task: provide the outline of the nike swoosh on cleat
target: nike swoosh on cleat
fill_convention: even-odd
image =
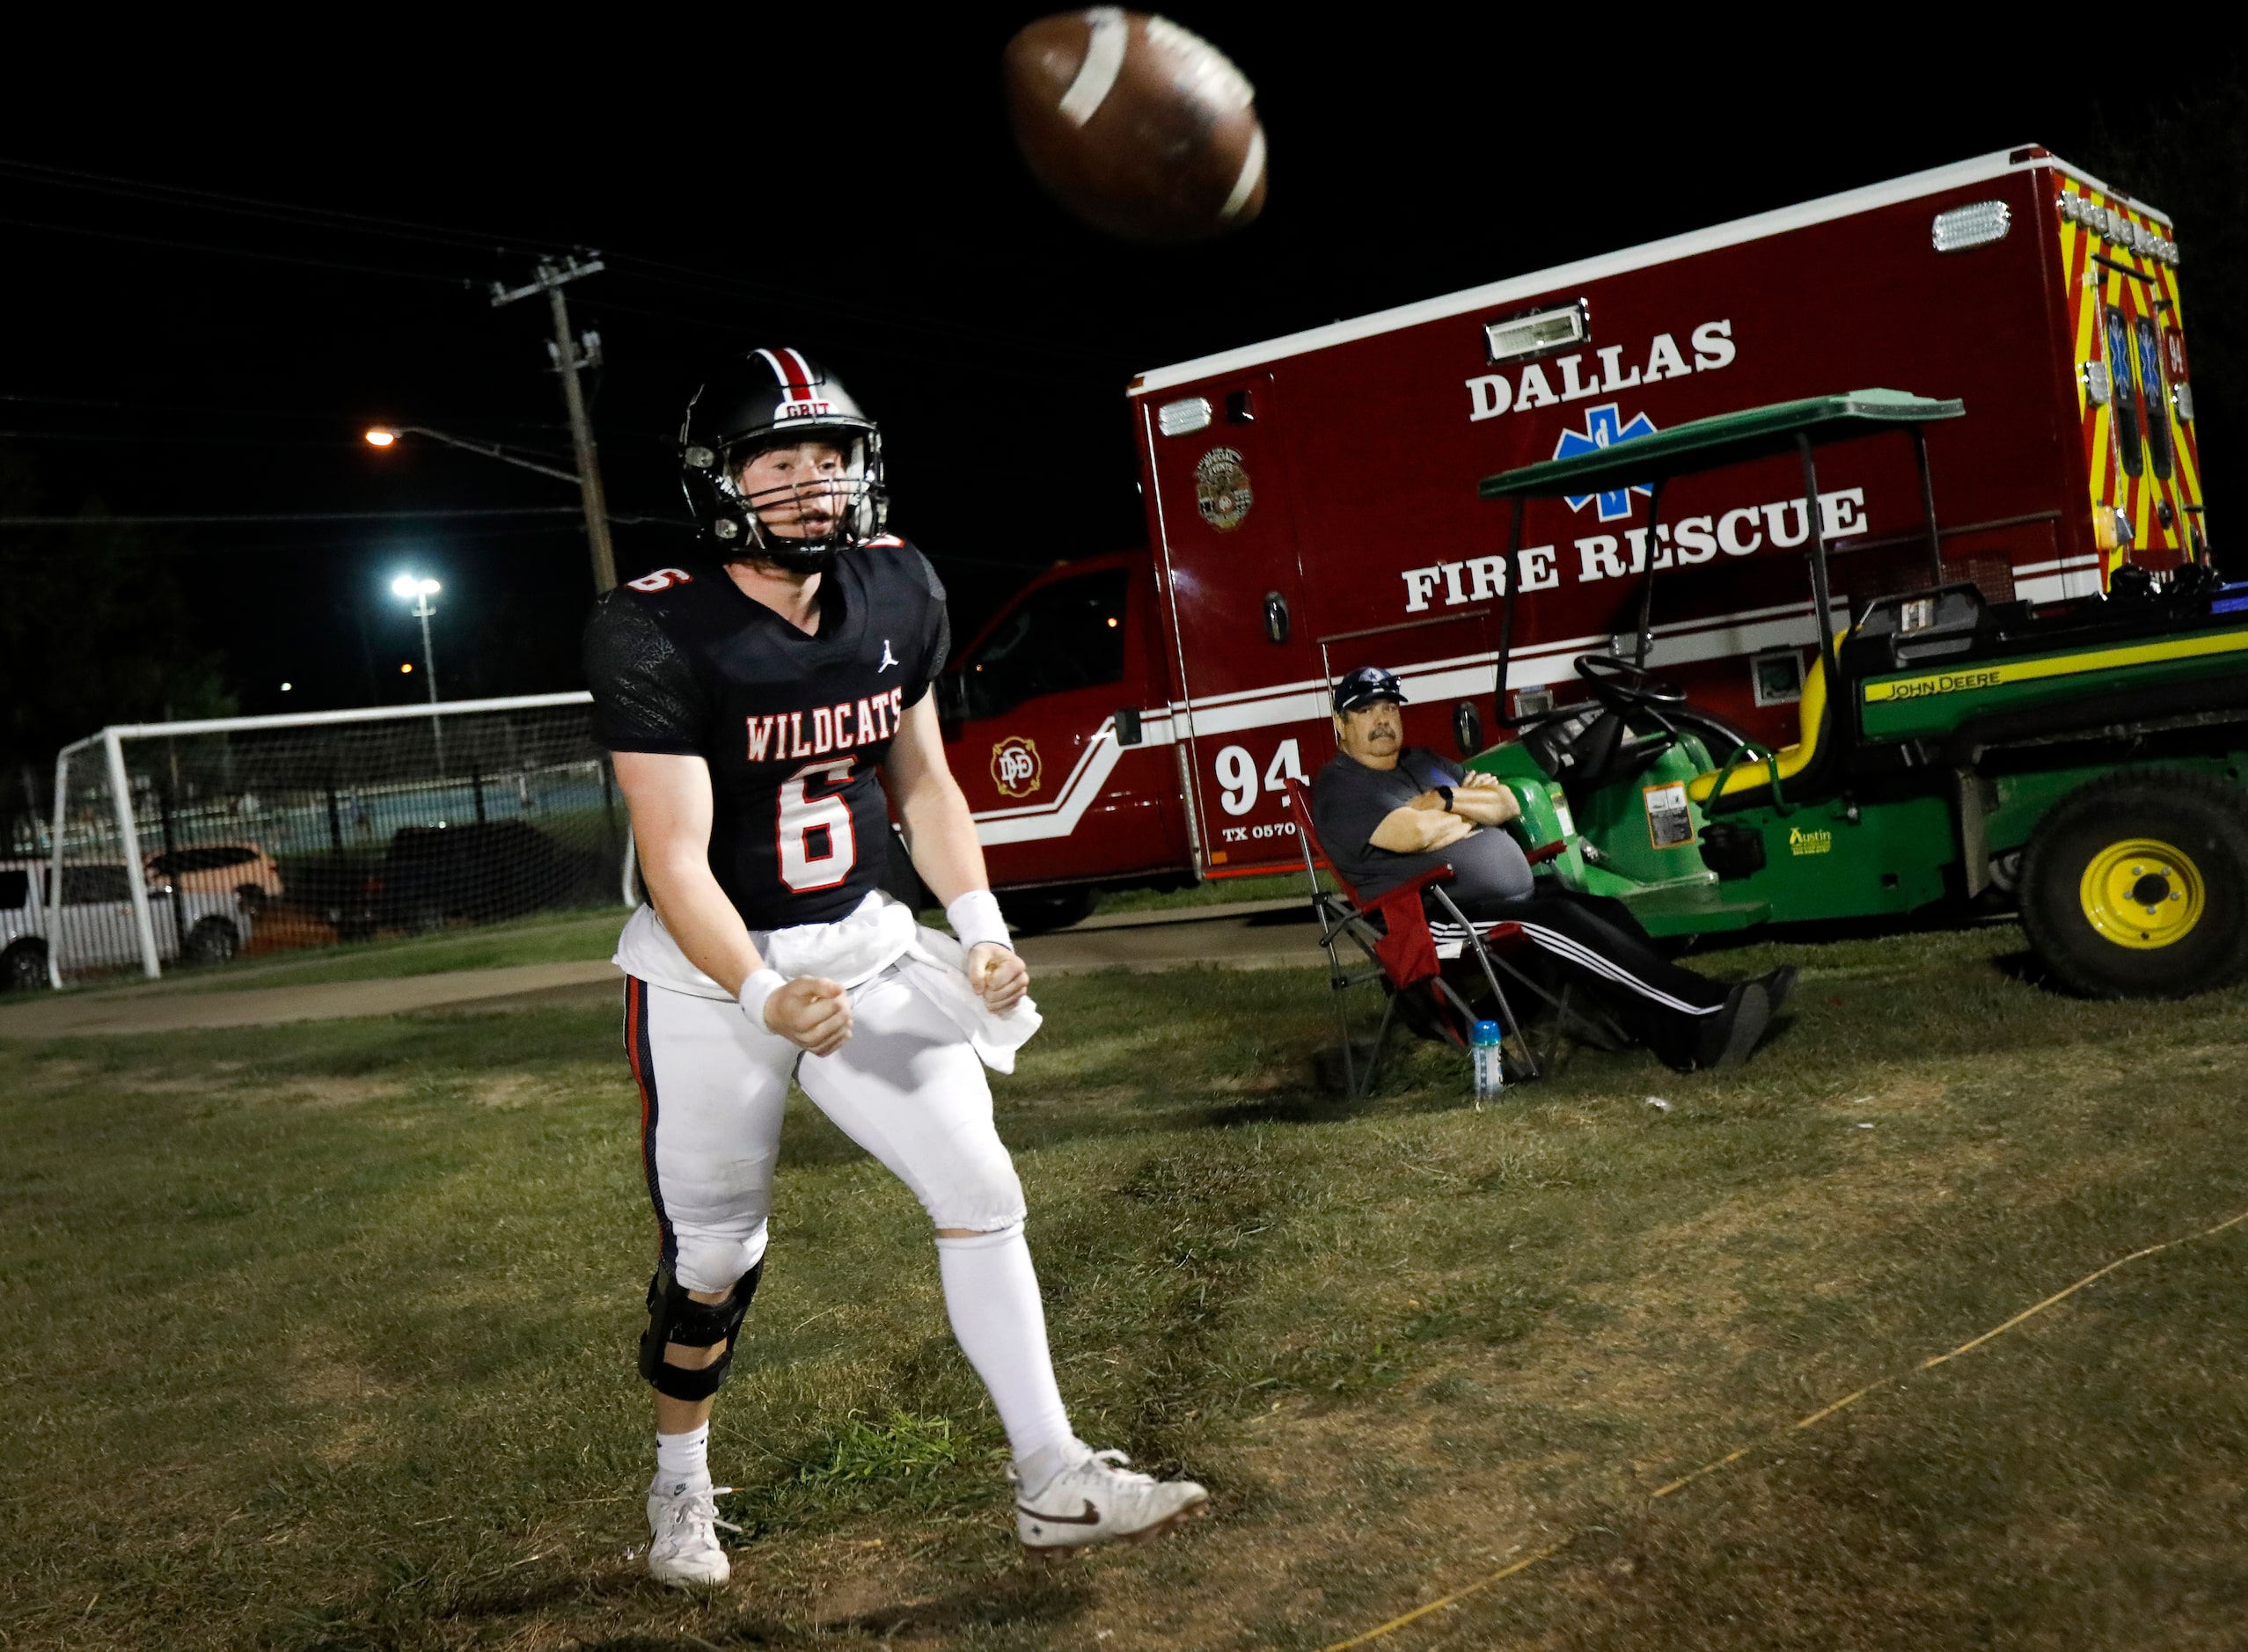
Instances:
[[[1018,1510],[1026,1517],[1052,1524],[1068,1525],[1091,1525],[1098,1523],[1100,1515],[1096,1506],[1088,1499],[1083,1504],[1084,1511],[1081,1516],[1071,1517],[1043,1513],[1018,1503]]]

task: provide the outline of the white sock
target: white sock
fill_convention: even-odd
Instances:
[[[1053,1372],[1037,1282],[1022,1227],[1019,1224],[998,1232],[937,1239],[941,1275],[948,1314],[956,1341],[992,1395],[1027,1488],[1036,1467],[1040,1487],[1068,1457],[1079,1451]]]
[[[707,1461],[708,1422],[686,1433],[657,1435],[657,1479],[661,1488],[674,1495],[690,1488],[710,1485]]]

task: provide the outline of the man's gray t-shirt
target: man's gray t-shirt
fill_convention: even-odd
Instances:
[[[1369,900],[1435,866],[1450,864],[1456,875],[1445,888],[1456,903],[1527,899],[1535,881],[1522,851],[1505,828],[1480,827],[1448,848],[1417,853],[1399,853],[1372,846],[1371,837],[1388,815],[1439,784],[1457,788],[1463,771],[1426,749],[1408,748],[1393,770],[1375,770],[1340,753],[1320,771],[1313,788],[1314,823],[1324,851],[1341,875]]]

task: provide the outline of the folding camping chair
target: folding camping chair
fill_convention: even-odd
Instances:
[[[1292,778],[1287,785],[1287,804],[1300,838],[1329,969],[1329,982],[1343,1051],[1347,1093],[1355,1099],[1371,1093],[1400,1001],[1425,989],[1437,1028],[1448,1043],[1467,1049],[1475,1017],[1467,1001],[1443,973],[1444,963],[1472,955],[1494,998],[1504,1028],[1520,1045],[1527,1078],[1541,1077],[1541,1068],[1499,977],[1502,972],[1555,1010],[1556,1035],[1573,1027],[1603,1047],[1619,1047],[1621,1034],[1571,1006],[1567,990],[1556,997],[1509,961],[1507,955],[1530,945],[1518,924],[1505,921],[1478,925],[1468,920],[1442,886],[1455,875],[1450,866],[1435,866],[1369,902],[1359,895],[1318,844],[1307,786]],[[1386,1004],[1361,1085],[1342,993],[1375,981],[1383,985]],[[1339,892],[1321,890],[1316,872],[1322,859],[1334,871]],[[1533,866],[1552,859],[1565,847],[1560,841],[1528,852]],[[1434,932],[1423,896],[1432,897],[1444,913],[1443,936]],[[1346,965],[1338,948],[1346,941],[1357,947],[1366,961],[1355,968]]]

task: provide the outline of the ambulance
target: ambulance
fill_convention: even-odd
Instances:
[[[1931,514],[1947,579],[1973,581],[1989,603],[2054,603],[2099,593],[2127,563],[2156,577],[2208,557],[2193,391],[2171,220],[2034,145],[1143,373],[1131,383],[1149,549],[1057,566],[973,637],[940,686],[940,713],[998,887],[1020,922],[1072,922],[1101,890],[1281,871],[1301,864],[1284,803],[1287,780],[1310,778],[1332,753],[1327,684],[1358,665],[1383,665],[1403,679],[1408,741],[1465,757],[1509,736],[1513,719],[1545,710],[1586,654],[1630,654],[1763,743],[1789,744],[1819,632],[1803,572],[1810,508],[1790,459],[1732,468],[1651,486],[1525,501],[1521,523],[1477,490],[1490,474],[1617,446],[1702,417],[1856,387],[1896,386],[1965,404],[1966,414],[1927,428],[1925,456],[1896,441],[1846,443],[1821,456],[1818,515],[1830,563],[1832,627],[1884,596],[1927,587]],[[1647,581],[1649,567],[1702,569],[1693,580]]]

